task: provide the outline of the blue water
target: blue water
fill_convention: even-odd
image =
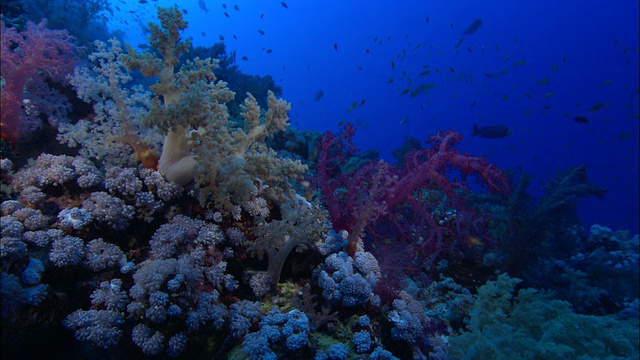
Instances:
[[[236,51],[240,70],[248,74],[264,75],[271,74],[283,91],[283,97],[292,103],[291,120],[295,127],[320,131],[335,131],[343,119],[360,125],[355,141],[362,149],[380,149],[383,158],[392,160],[391,150],[399,147],[407,134],[422,139],[441,129],[454,129],[466,136],[459,148],[484,157],[504,168],[521,169],[535,176],[531,190],[534,195],[542,194],[542,185],[559,171],[573,165],[587,164],[589,181],[609,190],[605,198],[585,200],[580,205],[579,214],[586,225],[597,223],[619,229],[638,230],[638,5],[637,1],[546,1],[529,4],[515,1],[464,1],[446,2],[424,1],[289,1],[286,9],[277,1],[235,1],[240,10],[235,10],[230,1],[226,10],[220,1],[205,1],[208,12],[203,11],[196,1],[181,2],[190,25],[185,34],[192,37],[194,45],[211,46],[223,35],[228,51]],[[112,20],[115,29],[132,19],[154,20],[153,5],[170,6],[172,1],[129,5],[122,4]],[[510,127],[513,133],[505,139],[483,139],[470,137],[473,123],[484,125],[499,123]],[[407,86],[409,77],[413,82],[411,88],[431,82],[436,87],[413,98],[400,94]],[[126,25],[128,40],[133,44],[147,42],[135,26]],[[463,32],[478,17],[483,25],[454,49]],[[591,122],[582,125],[571,120],[576,115],[586,116]],[[590,113],[589,108],[598,103],[606,103],[604,108]],[[350,112],[348,107],[365,99],[367,103]],[[509,72],[496,78],[488,78],[485,73],[497,74],[503,69]],[[318,102],[314,98],[320,89],[325,94]],[[432,72],[420,77],[426,64]]]

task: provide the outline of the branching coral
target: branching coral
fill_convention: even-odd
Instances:
[[[212,200],[217,208],[236,217],[240,216],[240,206],[260,195],[274,201],[281,201],[293,197],[290,180],[300,177],[307,167],[298,162],[279,158],[264,144],[265,138],[287,127],[289,104],[269,93],[269,108],[263,118],[255,97],[249,95],[245,102],[242,115],[245,120],[244,129],[231,127],[226,104],[235,94],[226,87],[226,83],[217,81],[213,71],[217,66],[217,60],[196,58],[185,63],[179,71],[175,71],[179,56],[190,47],[189,40],[181,41],[180,33],[188,25],[177,8],[159,8],[160,26],[151,23],[149,43],[158,53],[147,52],[140,54],[133,48],[128,47],[128,55],[121,57],[129,70],[139,69],[145,77],[157,77],[158,81],[150,87],[156,94],[152,102],[148,118],[150,124],[158,127],[167,133],[159,163],[159,170],[168,179],[184,186],[194,178],[200,189],[200,200],[203,205]]]

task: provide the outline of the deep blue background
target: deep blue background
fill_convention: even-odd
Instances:
[[[180,1],[190,25],[185,35],[193,37],[194,45],[211,46],[223,35],[229,51],[236,50],[241,71],[251,74],[271,74],[283,90],[283,97],[292,103],[291,122],[300,129],[335,130],[344,119],[360,124],[356,143],[364,149],[380,149],[385,159],[391,160],[390,150],[399,147],[407,134],[423,139],[441,129],[455,129],[465,136],[460,149],[484,156],[504,168],[523,169],[534,175],[533,195],[541,195],[543,183],[568,166],[585,163],[588,167],[589,181],[607,188],[609,192],[604,199],[591,199],[581,203],[580,214],[587,225],[595,223],[638,233],[638,2],[633,0],[493,1],[286,1],[288,10],[277,1],[204,1],[209,12],[202,11],[197,1]],[[144,42],[135,21],[155,20],[155,5],[172,6],[172,0],[145,3],[113,0],[120,9],[111,20],[114,27],[126,28],[131,44]],[[470,137],[473,122],[483,125],[498,123],[508,125],[512,130],[510,137],[495,140]],[[410,77],[412,90],[419,84],[433,83],[436,87],[413,98],[400,94],[407,86]],[[463,32],[477,18],[483,19],[483,26],[454,49]],[[582,124],[571,121],[576,114],[588,117],[591,123]],[[607,103],[606,107],[594,112],[588,110],[596,103]],[[364,100],[366,104],[347,113],[352,103]],[[485,73],[497,74],[504,69],[509,72],[497,78],[486,77]],[[321,89],[325,96],[318,101],[313,98]],[[426,64],[432,73],[420,76]]]

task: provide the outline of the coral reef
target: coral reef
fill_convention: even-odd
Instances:
[[[424,149],[412,139],[396,154],[404,159],[396,165],[378,160],[376,151],[360,155],[353,144],[354,126],[346,125],[340,134],[303,134],[288,126],[289,103],[276,97],[268,76],[248,86],[261,92],[236,98],[229,85],[216,76],[244,79],[220,45],[209,53],[193,48],[183,34],[187,24],[178,8],[158,8],[159,24],[150,24],[149,48],[142,53],[113,39],[95,43],[88,58],[68,78],[78,97],[93,113],[58,125],[58,141],[68,147],[50,153],[37,146],[39,154],[25,164],[1,152],[2,193],[0,227],[2,357],[38,359],[44,355],[71,358],[103,358],[372,359],[428,359],[544,356],[548,354],[637,357],[638,275],[638,237],[595,225],[587,235],[572,219],[576,200],[588,195],[601,195],[603,191],[587,182],[584,168],[571,168],[549,184],[548,194],[533,207],[523,180],[506,199],[500,196],[511,189],[501,171],[484,159],[455,149],[462,136],[450,130],[432,136]],[[37,77],[22,84],[35,96],[29,86],[47,73],[49,85],[64,76],[46,67],[65,69],[67,36],[32,23],[23,33],[3,25],[3,134],[5,90],[8,102],[15,93],[5,76],[5,50],[15,66],[19,46],[30,51],[29,34],[41,34],[56,56],[37,64]],[[554,290],[556,295],[533,289],[516,289],[519,281],[500,272],[510,269],[509,255],[516,259],[519,250],[525,255],[523,284]],[[489,192],[473,191],[469,177],[474,176]],[[544,235],[520,222],[534,219]],[[90,1],[93,11],[103,8],[103,1]],[[507,241],[515,223],[518,237]],[[150,77],[145,88],[136,76]],[[499,247],[491,241],[494,237],[504,241]]]

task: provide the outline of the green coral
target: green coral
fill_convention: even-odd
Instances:
[[[211,202],[216,209],[239,219],[244,206],[259,197],[277,203],[293,198],[292,180],[300,178],[308,168],[300,162],[278,157],[276,152],[266,146],[265,139],[288,127],[288,113],[291,105],[283,100],[277,99],[273,93],[268,93],[268,110],[262,112],[255,98],[249,94],[242,109],[243,125],[239,127],[232,124],[226,104],[234,98],[235,94],[227,88],[227,83],[217,80],[214,73],[219,60],[194,58],[175,71],[180,55],[192,47],[189,41],[182,41],[180,34],[187,26],[180,9],[174,8],[159,8],[160,25],[150,24],[149,44],[157,51],[140,53],[128,46],[129,55],[123,57],[123,61],[129,70],[140,70],[145,77],[157,77],[157,82],[150,87],[155,93],[148,116],[148,123],[159,128],[167,133],[158,166],[160,172],[169,180],[184,185],[195,179],[201,204],[207,207]]]
[[[586,359],[594,358],[603,359],[625,359],[638,357],[638,319],[620,320],[613,316],[603,316],[583,315],[574,313],[569,303],[551,298],[549,294],[541,293],[534,289],[522,289],[516,292],[515,287],[521,281],[502,273],[496,281],[492,281],[479,288],[478,297],[470,314],[467,331],[463,331],[458,335],[450,337],[450,356],[455,359]]]

